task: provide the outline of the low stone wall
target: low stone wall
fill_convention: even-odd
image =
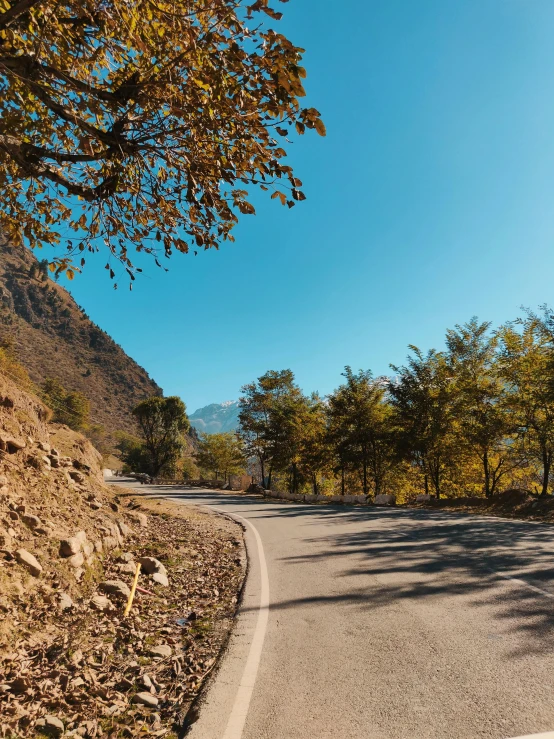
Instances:
[[[325,504],[342,505],[362,505],[366,506],[372,504],[365,495],[340,495],[330,496],[310,494],[293,494],[279,491],[263,490],[263,496],[268,498],[313,504],[321,503]],[[394,496],[382,496],[388,498],[394,498]],[[391,503],[386,504],[391,506]]]
[[[374,505],[379,506],[396,506],[396,496],[392,495],[381,494],[374,497]]]

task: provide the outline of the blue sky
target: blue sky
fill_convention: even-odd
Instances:
[[[191,412],[208,403],[237,398],[240,386],[270,369],[292,368],[303,390],[327,393],[339,384],[344,364],[386,374],[389,363],[403,363],[409,343],[440,349],[446,328],[476,315],[497,325],[517,315],[519,306],[553,302],[554,248],[554,2],[545,0],[350,0],[344,2],[292,0],[285,5],[273,2],[285,14],[277,28],[306,49],[308,103],[320,109],[329,133],[325,139],[313,134],[296,140],[289,157],[308,199],[290,211],[265,198],[256,198],[257,216],[244,216],[235,231],[236,242],[216,251],[172,258],[167,275],[154,266],[136,281],[132,294],[123,284],[116,293],[104,272],[105,257],[89,260],[85,273],[71,284],[71,292],[91,317],[155,378],[167,394],[180,394]]]

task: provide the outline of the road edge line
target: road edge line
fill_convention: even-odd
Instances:
[[[261,538],[257,529],[249,520],[237,514],[225,511],[225,515],[239,521],[251,529],[255,538],[260,570],[260,598],[257,621],[247,659],[222,739],[241,739],[249,709],[251,699],[256,680],[267,629],[269,613],[269,580],[265,555]],[[206,506],[213,510],[217,510],[217,506]]]

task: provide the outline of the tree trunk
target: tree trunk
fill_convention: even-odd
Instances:
[[[501,470],[503,463],[502,457],[497,466],[492,471],[492,482],[490,486],[490,492],[491,496],[495,495],[499,482],[502,477],[504,473]]]
[[[542,484],[541,497],[547,496],[548,492],[549,477],[551,468],[552,460],[552,453],[545,448],[544,447],[542,451],[543,465],[543,480]]]
[[[345,475],[344,466],[342,466],[341,469],[341,495],[345,496]]]
[[[363,489],[364,495],[368,495],[367,473],[367,463],[365,459],[364,458],[363,467]]]
[[[483,463],[485,482],[485,494],[488,499],[492,494],[490,482],[490,470],[489,465],[488,454],[485,449],[483,456]]]
[[[318,495],[318,488],[317,479],[317,475],[315,472],[312,477],[313,494],[316,495]]]
[[[434,487],[437,500],[440,500],[441,493],[440,486],[440,462],[436,459],[431,466],[431,474],[433,486]]]
[[[265,482],[265,469],[264,460],[262,456],[260,454],[259,458],[261,474],[261,484],[263,488],[263,486]]]
[[[376,495],[382,494],[381,493],[382,485],[381,476],[377,474],[376,474],[374,478],[375,494]]]

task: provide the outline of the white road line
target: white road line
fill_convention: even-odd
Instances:
[[[540,594],[550,599],[554,599],[554,594],[548,592],[530,584],[525,581],[507,574],[497,571],[491,570],[492,573],[497,575],[507,580],[514,582],[523,587]]]
[[[255,526],[248,520],[236,514],[225,511],[226,514],[241,521],[251,529],[255,537],[257,547],[261,581],[259,613],[248,656],[227,725],[222,739],[241,739],[243,732],[258,671],[267,627],[269,611],[269,581],[265,556],[261,539]],[[215,509],[215,506],[208,506]]]

